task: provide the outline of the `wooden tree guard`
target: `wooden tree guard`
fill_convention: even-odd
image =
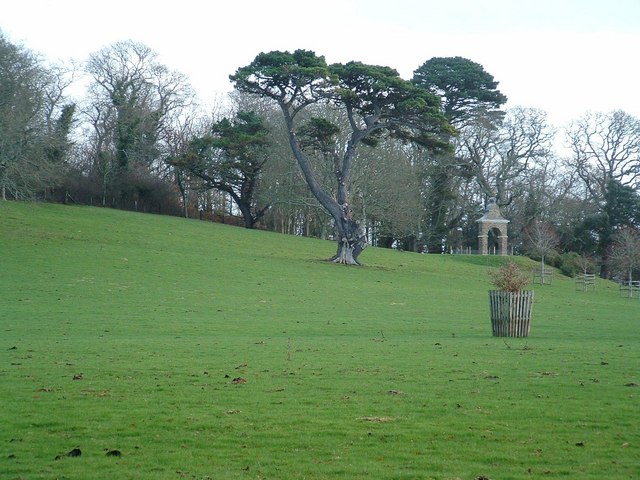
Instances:
[[[530,322],[533,303],[534,291],[509,292],[492,290],[494,291],[489,291],[491,315],[492,329],[493,336],[502,337],[527,337],[530,330]]]
[[[585,274],[579,274],[575,276],[575,280],[576,290],[587,291],[589,290],[589,288],[595,289],[596,281],[596,274],[589,274],[583,273]]]

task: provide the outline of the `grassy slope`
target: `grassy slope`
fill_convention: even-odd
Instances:
[[[551,286],[537,286],[531,337],[518,340],[492,339],[488,317],[487,268],[502,260],[494,257],[427,256],[370,248],[362,256],[367,268],[346,268],[321,261],[333,253],[333,243],[181,219],[98,209],[0,202],[0,478],[151,478],[392,479],[405,478],[474,479],[482,475],[492,478],[640,478],[639,388],[626,385],[640,383],[640,301],[620,298],[614,285],[602,282],[595,292],[575,292],[571,279],[556,278]],[[53,459],[77,446],[82,457]],[[121,457],[104,456],[112,448],[123,452]],[[239,376],[247,383],[232,383]]]

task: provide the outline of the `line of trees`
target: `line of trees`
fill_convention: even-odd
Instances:
[[[585,265],[586,258],[601,266],[603,277],[622,270],[619,245],[640,226],[640,120],[622,111],[585,113],[560,132],[548,122],[545,111],[523,107],[504,109],[507,99],[492,76],[479,64],[460,57],[429,59],[406,81],[393,68],[359,63],[327,64],[324,57],[309,51],[259,53],[253,61],[230,75],[235,90],[228,100],[207,113],[200,108],[186,76],[161,64],[155,51],[135,41],[118,42],[92,54],[82,66],[50,64],[23,46],[14,44],[0,33],[0,194],[3,199],[29,199],[70,202],[211,219],[293,234],[336,240],[335,262],[357,264],[366,244],[423,252],[440,253],[477,248],[477,222],[488,198],[494,197],[510,222],[510,240],[513,251],[539,256],[544,237],[532,242],[533,232],[547,232],[555,248],[543,252],[546,262]],[[67,92],[80,76],[86,81],[82,98],[72,102]],[[556,148],[562,139],[568,148],[561,155]]]

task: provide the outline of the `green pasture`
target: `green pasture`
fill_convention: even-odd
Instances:
[[[531,336],[526,339],[501,339],[490,336],[487,270],[504,260],[496,257],[422,255],[370,248],[361,255],[364,267],[343,267],[324,261],[336,250],[333,243],[191,220],[84,207],[0,202],[0,478],[5,479],[515,479],[640,479],[640,299],[622,298],[614,284],[600,281],[593,292],[576,292],[572,279],[556,275],[551,285],[536,286]],[[74,448],[82,451],[80,456],[67,456]]]

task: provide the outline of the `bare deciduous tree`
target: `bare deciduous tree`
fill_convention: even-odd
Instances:
[[[610,181],[614,180],[625,186],[637,186],[640,179],[640,120],[619,110],[607,113],[589,113],[572,123],[567,131],[567,139],[572,152],[571,164],[593,197],[598,198],[604,197]]]
[[[586,219],[584,229],[597,236],[597,250],[602,259],[601,277],[609,276],[607,259],[616,229],[626,225],[632,225],[640,214],[640,208],[637,204],[637,188],[640,184],[640,120],[622,111],[618,110],[607,113],[588,113],[571,124],[567,131],[567,139],[572,152],[570,165],[582,181],[589,199],[596,211],[592,217]]]
[[[123,41],[104,48],[90,56],[86,69],[91,78],[89,89],[90,104],[86,111],[94,129],[94,158],[97,170],[101,171],[105,186],[110,192],[115,203],[137,201],[136,198],[127,198],[127,178],[147,175],[160,165],[161,143],[170,140],[171,124],[193,100],[193,94],[185,76],[178,72],[172,71],[158,62],[157,54],[145,45],[132,41]],[[136,197],[135,191],[128,196]]]
[[[508,111],[502,123],[497,127],[491,122],[476,121],[463,127],[457,140],[456,152],[463,165],[475,179],[480,190],[487,197],[495,196],[500,205],[509,204],[513,198],[513,187],[516,180],[521,178],[534,162],[547,157],[550,153],[552,140],[555,133],[547,121],[546,112],[535,109],[515,108]]]
[[[525,242],[526,248],[529,253],[540,257],[540,274],[541,284],[545,284],[545,258],[557,249],[559,242],[559,238],[554,228],[542,221],[536,219],[525,229]]]
[[[640,268],[640,232],[637,228],[631,227],[623,227],[615,234],[610,253],[608,257],[608,261],[613,271],[618,274],[625,283],[632,284],[634,271]],[[628,293],[631,294],[631,288]]]
[[[47,65],[36,54],[21,46],[12,43],[0,33],[0,198],[5,199],[9,195],[15,198],[36,198],[39,193],[58,184],[64,170],[60,163],[64,158],[64,150],[73,114],[73,105],[65,105],[64,91],[69,85],[68,75],[60,68]]]

